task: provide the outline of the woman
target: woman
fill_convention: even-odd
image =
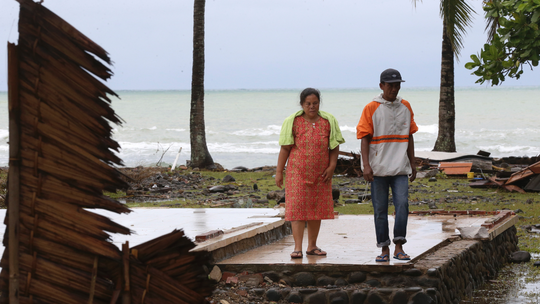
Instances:
[[[302,245],[305,223],[307,221],[308,238],[307,255],[324,256],[328,254],[316,245],[322,219],[334,219],[331,181],[337,162],[339,151],[339,145],[345,142],[342,136],[337,120],[330,114],[319,110],[320,102],[320,93],[317,89],[307,88],[300,93],[300,100],[301,110],[286,118],[282,127],[279,143],[281,147],[278,159],[277,170],[275,178],[276,185],[281,188],[283,184],[283,170],[288,160],[286,182],[286,201],[285,220],[291,222],[295,248],[291,254],[291,258],[303,258]]]

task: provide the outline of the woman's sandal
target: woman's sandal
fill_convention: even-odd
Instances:
[[[308,251],[306,251],[307,256],[308,255],[325,256],[327,255],[327,253],[323,251],[323,250],[319,248],[316,248]]]
[[[303,258],[303,256],[302,251],[293,251],[290,256],[292,259]]]

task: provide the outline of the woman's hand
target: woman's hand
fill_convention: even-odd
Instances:
[[[275,178],[275,182],[277,187],[281,189],[283,184],[283,173],[279,171],[277,173],[276,171]]]
[[[276,170],[275,179],[276,186],[280,188],[281,190],[283,183],[283,171],[287,162],[289,155],[293,145],[288,145],[286,146],[281,146],[280,151],[278,158],[278,162]]]
[[[331,183],[332,177],[333,177],[334,171],[337,165],[337,161],[339,154],[339,145],[329,151],[329,164],[327,168],[325,170],[322,175],[323,180],[321,180],[325,183]]]
[[[321,180],[325,183],[331,183],[331,182],[335,168],[335,167],[330,166],[323,172],[322,176],[323,180]]]

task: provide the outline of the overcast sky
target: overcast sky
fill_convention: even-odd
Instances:
[[[378,86],[378,78],[381,71],[389,67],[397,68],[410,87],[438,87],[440,78],[442,23],[439,14],[439,1],[424,1],[415,7],[410,0],[206,0],[206,89],[268,89],[316,87],[321,88],[361,88]],[[114,62],[113,70],[115,74],[108,83],[113,90],[190,89],[192,60],[193,0],[99,0],[85,1],[63,0],[45,0],[43,4],[107,50]],[[486,40],[485,23],[480,1],[470,1],[477,12],[474,24],[466,37],[460,59],[455,68],[455,86],[475,86],[476,77],[463,67],[470,55],[478,53]],[[0,91],[7,91],[7,42],[17,42],[18,3],[14,0],[0,0],[0,42],[5,43],[0,49]],[[527,70],[519,81],[509,80],[502,86],[539,85],[540,72]]]

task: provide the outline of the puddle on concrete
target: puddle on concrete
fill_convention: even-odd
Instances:
[[[489,282],[483,286],[474,291],[472,297],[461,302],[463,304],[469,303],[474,304],[540,304],[540,269],[531,268],[530,264],[510,264],[501,269],[498,278]],[[540,259],[540,254],[532,254],[532,260],[536,260]]]

